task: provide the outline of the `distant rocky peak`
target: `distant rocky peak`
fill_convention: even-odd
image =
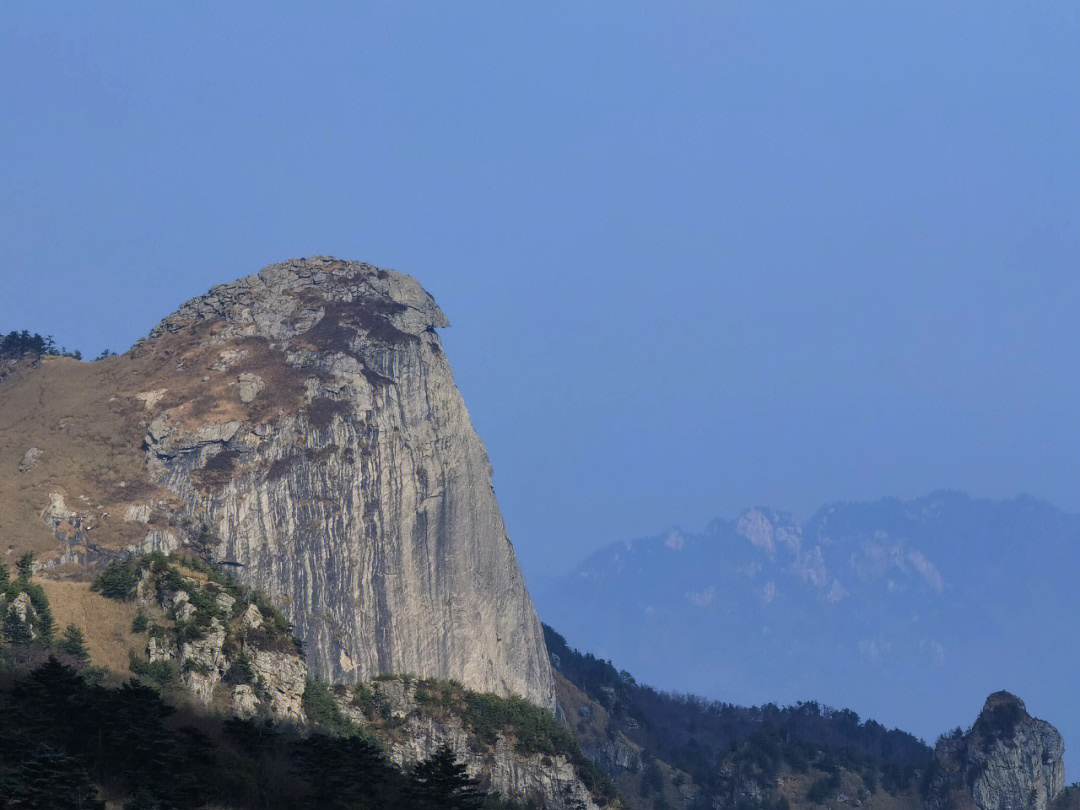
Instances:
[[[1022,712],[1026,714],[1026,708],[1023,700],[1009,692],[1003,690],[991,694],[987,697],[981,714],[996,710],[1003,706],[1016,707]]]
[[[1016,731],[1017,726],[1030,722],[1031,718],[1022,699],[1006,691],[998,691],[988,697],[973,729],[988,740],[1011,739]]]
[[[792,515],[763,508],[753,508],[745,511],[736,519],[735,531],[750,541],[752,545],[763,550],[771,557],[775,555],[778,548],[785,549],[793,554],[797,554],[801,547],[802,539],[802,528]]]
[[[958,732],[943,738],[937,744],[932,778],[927,798],[927,810],[944,810],[951,807],[974,807],[978,810],[1046,810],[1064,790],[1063,741],[1057,730],[1047,722],[1030,716],[1021,698],[1005,691],[990,694],[972,728],[966,733]]]

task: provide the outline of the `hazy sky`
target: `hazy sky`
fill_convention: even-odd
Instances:
[[[456,325],[443,334],[457,378],[495,467],[497,491],[526,575],[565,570],[596,545],[769,503],[805,515],[826,500],[921,494],[942,486],[993,496],[1028,492],[1080,511],[1080,351],[1076,315],[1080,294],[1080,13],[1074,4],[858,3],[601,4],[445,3],[357,10],[352,3],[256,5],[223,13],[215,4],[141,4],[102,14],[91,4],[5,3],[0,13],[0,329],[30,327],[89,353],[126,347],[185,299],[282,258],[327,253],[395,268],[420,278]]]

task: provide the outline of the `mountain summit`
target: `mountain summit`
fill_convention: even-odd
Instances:
[[[941,738],[937,744],[926,805],[927,810],[972,807],[982,810],[1045,810],[1065,791],[1063,759],[1064,745],[1061,736],[1053,726],[1028,714],[1024,702],[1008,692],[1000,691],[989,696],[976,722],[966,734],[958,729],[951,735]]]
[[[13,541],[9,554],[34,549],[42,564],[75,576],[127,552],[191,550],[233,571],[242,584],[267,592],[292,622],[314,672],[331,681],[355,681],[390,672],[456,679],[476,690],[519,695],[554,708],[554,691],[543,636],[495,500],[488,457],[472,426],[434,328],[449,324],[431,296],[411,277],[365,264],[320,257],[282,262],[189,301],[126,354],[90,363],[51,357],[18,368],[0,382],[0,527]]]

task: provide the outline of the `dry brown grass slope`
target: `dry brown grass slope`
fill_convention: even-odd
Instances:
[[[61,581],[44,578],[35,578],[45,591],[59,631],[73,623],[83,630],[91,665],[103,667],[125,676],[130,675],[129,661],[132,653],[144,658],[147,641],[146,633],[132,633],[132,623],[136,614],[135,605],[111,600],[92,592],[88,583]]]
[[[123,521],[125,507],[155,499],[169,504],[174,496],[151,482],[142,445],[151,414],[166,412],[172,424],[182,427],[242,420],[255,425],[302,406],[303,380],[264,339],[244,338],[212,343],[221,322],[210,321],[145,342],[126,354],[90,363],[50,356],[33,365],[26,363],[0,380],[0,559],[10,563],[28,549],[45,562],[60,555],[77,532],[73,525],[62,523],[54,530],[41,518],[53,492],[63,495],[67,508],[80,514],[84,541],[109,549],[119,549],[141,540],[148,527]],[[239,400],[238,375],[244,372],[258,373],[266,383],[266,395],[247,405]],[[42,451],[41,460],[20,472],[24,454],[32,447]],[[90,572],[69,566],[52,574],[84,579]]]

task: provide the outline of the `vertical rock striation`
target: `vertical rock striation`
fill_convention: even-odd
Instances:
[[[156,393],[144,442],[152,479],[179,497],[183,541],[233,569],[242,583],[267,593],[293,622],[311,668],[329,681],[357,681],[385,672],[458,680],[475,690],[521,695],[543,706],[554,707],[554,690],[542,633],[496,503],[486,451],[474,431],[434,328],[449,325],[432,298],[411,277],[361,264],[318,257],[277,264],[190,301],[156,327],[133,353],[174,353],[179,376],[227,392],[209,399],[195,392],[176,401]],[[170,381],[147,381],[155,390]]]

